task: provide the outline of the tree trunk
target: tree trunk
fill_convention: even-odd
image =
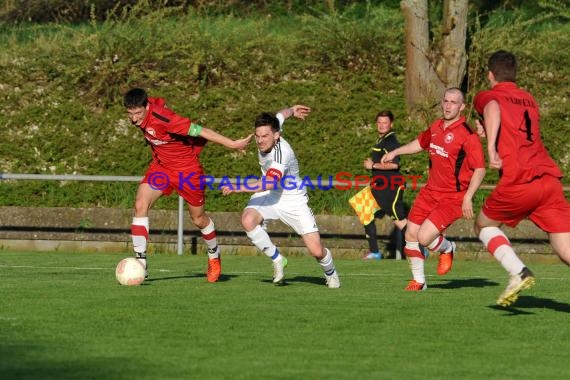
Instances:
[[[416,116],[423,111],[429,110],[438,104],[445,89],[449,87],[459,87],[465,74],[466,62],[466,51],[465,47],[468,4],[468,0],[445,0],[444,3],[441,35],[434,36],[434,41],[439,41],[439,45],[433,45],[429,38],[430,26],[428,15],[428,0],[401,0],[400,5],[405,17],[406,71],[406,100],[409,113]]]
[[[428,9],[427,0],[403,0],[400,4],[404,14],[406,35],[405,39],[406,49],[406,76],[405,80],[406,88],[406,101],[409,111],[413,113],[426,102],[426,96],[433,97],[433,84],[437,79],[430,60],[431,51],[429,37],[429,30]]]
[[[437,74],[446,87],[460,87],[464,77],[466,68],[466,42],[467,24],[468,0],[448,0],[444,2],[443,17],[443,26],[441,44],[439,50],[441,54],[437,67]]]

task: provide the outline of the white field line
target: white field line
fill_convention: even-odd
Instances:
[[[10,265],[0,264],[0,268],[15,269],[39,269],[78,270],[96,271],[100,270],[105,271],[111,271],[115,268],[94,267],[54,266],[17,265]],[[354,273],[340,272],[341,277],[401,277],[405,275],[401,273]],[[223,274],[232,275],[265,275],[268,271],[239,271],[227,272],[227,271]],[[570,277],[547,277],[537,276],[537,280],[553,280],[557,281],[562,280],[570,280]],[[452,274],[449,278],[460,278],[471,279],[475,277],[480,278],[487,278],[481,275],[473,276],[460,275]],[[174,270],[166,269],[152,268],[151,272],[174,272]],[[426,277],[431,278],[439,278],[443,280],[448,278],[435,275],[426,274]],[[299,276],[307,273],[286,272],[290,276]],[[202,273],[202,271],[189,271],[192,273]]]
[[[6,265],[0,264],[0,268],[19,269],[43,269],[76,270],[94,270],[92,271],[102,270],[106,271],[110,270],[114,270],[114,268],[90,267],[74,267],[52,266],[43,266],[21,265]],[[161,272],[170,272],[170,270],[162,269],[153,269]]]

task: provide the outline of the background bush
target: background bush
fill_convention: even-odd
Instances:
[[[0,142],[0,172],[25,173],[142,175],[151,156],[140,132],[127,121],[120,95],[133,86],[146,87],[152,96],[166,97],[171,109],[236,139],[252,132],[254,115],[298,103],[310,105],[314,111],[306,122],[287,122],[285,136],[291,142],[299,159],[304,176],[333,175],[341,170],[363,175],[362,162],[376,138],[373,116],[381,109],[392,109],[397,116],[396,128],[401,142],[412,140],[423,127],[406,116],[403,91],[405,60],[403,45],[403,19],[397,2],[299,2],[233,2],[187,2],[166,2],[173,7],[160,7],[151,2],[121,2],[103,19],[92,13],[85,23],[34,23],[7,21],[0,25],[0,125],[4,126],[4,138]],[[468,85],[469,100],[476,91],[485,87],[485,62],[489,53],[499,48],[512,49],[520,59],[520,85],[533,91],[542,108],[543,139],[566,173],[570,168],[567,79],[570,69],[562,62],[569,62],[570,28],[565,6],[553,2],[531,13],[527,8],[499,9],[483,14],[472,11],[470,22]],[[0,181],[0,205],[131,207],[137,184],[22,182]],[[213,176],[259,174],[254,144],[244,157],[212,143],[201,155],[207,173]],[[311,192],[312,204],[317,212],[351,213],[345,201],[354,192]],[[247,194],[224,198],[216,191],[208,191],[208,208],[213,211],[237,211],[243,207]],[[425,154],[403,159],[405,174],[425,174]],[[157,207],[176,207],[176,198],[161,201]],[[497,175],[491,172],[485,181],[492,184]],[[9,2],[3,2],[4,16]],[[304,12],[297,10],[309,3]]]

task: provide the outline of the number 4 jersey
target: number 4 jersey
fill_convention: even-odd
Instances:
[[[497,101],[500,107],[501,115],[501,121],[497,137],[496,147],[502,162],[501,176],[499,184],[504,185],[527,183],[538,177],[545,175],[550,175],[561,179],[563,175],[560,169],[549,155],[541,139],[539,123],[540,119],[538,106],[532,95],[521,89],[514,82],[502,82],[495,85],[492,89],[479,92],[474,99],[474,105],[477,112],[482,115],[486,105],[493,100]]]

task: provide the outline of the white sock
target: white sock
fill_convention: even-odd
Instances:
[[[409,257],[408,259],[413,278],[416,282],[423,284],[427,283],[426,282],[424,270],[424,264],[425,260],[418,257]]]
[[[318,260],[318,262],[321,267],[325,273],[325,274],[330,276],[331,275],[335,272],[335,267],[331,251],[327,248],[325,248],[325,255],[322,259]]]
[[[452,250],[452,245],[450,241],[446,239],[443,235],[439,235],[436,239],[429,244],[427,248],[435,252],[446,253],[450,253]]]
[[[207,246],[208,250],[208,255],[209,259],[214,259],[219,257],[219,251],[217,241],[215,226],[211,217],[209,220],[209,224],[205,227],[200,230],[203,240]]]
[[[522,271],[525,265],[518,257],[512,247],[510,242],[507,237],[501,229],[497,227],[483,227],[480,232],[479,237],[487,249],[510,275],[517,275]]]
[[[146,268],[147,264],[146,259],[146,253],[148,245],[149,227],[149,217],[133,217],[131,228],[131,234],[133,246],[133,249],[137,257],[137,260]]]
[[[268,257],[273,260],[280,259],[280,254],[276,247],[272,242],[268,234],[262,227],[258,225],[251,231],[246,232],[248,237],[256,247],[260,250]]]
[[[420,250],[418,242],[412,242],[406,241],[405,247],[405,251],[411,252],[420,253],[420,255],[416,256],[411,256],[407,253],[407,258],[412,274],[414,280],[419,283],[424,284],[426,283],[424,268],[425,259],[423,255]]]

